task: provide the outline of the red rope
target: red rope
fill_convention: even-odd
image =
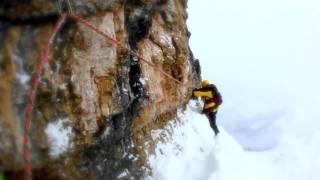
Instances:
[[[105,32],[101,31],[97,27],[80,17],[74,14],[63,14],[58,21],[53,30],[53,31],[44,47],[42,49],[39,55],[39,65],[36,66],[34,74],[31,81],[32,88],[29,92],[29,101],[26,107],[25,111],[26,117],[23,122],[24,126],[24,137],[23,135],[24,143],[24,149],[22,155],[24,159],[24,174],[25,172],[24,180],[32,180],[31,150],[31,141],[30,134],[32,127],[32,123],[31,121],[34,109],[34,105],[36,97],[36,93],[40,82],[39,78],[40,78],[43,72],[43,68],[40,63],[47,63],[50,61],[49,54],[50,52],[57,34],[61,29],[66,22],[66,18],[70,18],[75,20],[83,24],[96,32],[101,35],[105,37],[112,43],[119,47],[127,50],[128,52],[137,57],[143,62],[154,68],[154,69],[158,71],[168,78],[183,86],[188,86],[171,75],[161,69],[151,62],[148,61],[137,53],[131,49],[126,45],[117,40]]]
[[[99,34],[105,37],[112,43],[116,45],[121,48],[125,49],[133,55],[137,57],[143,62],[147,64],[163,74],[163,75],[181,85],[185,85],[185,84],[172,76],[158,67],[154,64],[148,61],[130,48],[114,38],[105,32],[104,32],[100,30],[95,26],[89,22],[78,16],[74,14],[68,14],[68,18],[69,17],[81,23],[95,31]]]
[[[29,92],[29,96],[28,103],[25,110],[26,117],[23,121],[24,129],[23,144],[23,150],[22,154],[24,161],[24,179],[27,180],[31,180],[32,178],[31,152],[31,140],[30,135],[32,128],[32,121],[31,121],[34,109],[34,105],[36,97],[36,93],[39,85],[40,80],[39,79],[41,76],[43,72],[43,68],[41,65],[37,65],[35,71],[35,72],[32,78],[31,83],[32,86]],[[47,63],[49,60],[49,53],[52,47],[55,38],[57,33],[59,32],[66,20],[67,15],[63,14],[60,18],[48,40],[41,52],[39,56],[39,62],[42,63]]]

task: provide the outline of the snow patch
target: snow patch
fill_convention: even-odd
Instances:
[[[146,85],[146,82],[150,79],[146,78],[141,78],[139,79],[142,84],[145,85]]]
[[[104,131],[101,137],[103,138],[107,138],[111,131],[111,128],[109,127],[107,127]]]
[[[70,80],[71,82],[75,82],[77,79],[76,75],[72,74]]]
[[[28,82],[31,78],[28,74],[24,73],[18,73],[16,74],[16,78],[21,84],[25,85],[24,84],[28,83]]]
[[[152,130],[151,132],[151,136],[153,140],[155,140],[159,138],[160,138],[160,137],[162,130]]]
[[[118,179],[124,178],[128,176],[129,173],[127,169],[125,169],[122,173],[118,175]]]
[[[73,136],[74,138],[74,134],[72,132],[72,128],[69,124],[70,120],[66,118],[64,119],[58,119],[57,121],[49,123],[46,129],[45,130],[46,136],[47,134],[48,141],[50,145],[50,149],[49,153],[51,157],[55,158],[58,157],[72,148],[73,145],[72,140]]]
[[[61,90],[66,90],[67,89],[67,85],[69,84],[66,83],[64,83],[58,86],[60,87],[57,87]]]
[[[153,131],[151,135],[155,138],[161,136],[161,134],[167,134],[166,132],[172,131],[170,136],[166,135],[167,137],[164,142],[158,142],[156,150],[156,154],[149,157],[150,165],[152,169],[153,175],[152,179],[171,180],[188,180],[205,179],[211,175],[217,169],[217,162],[216,157],[213,152],[214,144],[214,135],[209,125],[208,121],[204,116],[194,112],[189,109],[185,112],[179,111],[178,116],[180,123],[169,123],[167,127],[161,132],[161,130]]]
[[[213,131],[210,127],[208,120],[205,115],[203,115],[194,110],[197,102],[192,100],[185,111],[178,111],[179,123],[173,123],[176,119],[170,122],[165,129],[152,131],[152,136],[155,140],[164,134],[168,137],[163,141],[158,141],[155,154],[149,156],[149,160],[152,171],[152,177],[149,179],[170,180],[232,180],[236,179],[257,180],[281,179],[281,177],[277,177],[278,172],[267,159],[260,159],[258,164],[256,154],[244,151],[239,143],[221,127],[219,127],[220,131],[219,135],[215,136]],[[170,132],[170,136],[167,136],[167,132]],[[268,168],[268,172],[264,171]]]

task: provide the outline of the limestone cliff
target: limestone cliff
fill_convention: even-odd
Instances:
[[[76,21],[68,20],[58,34],[50,54],[51,62],[43,65],[44,70],[36,96],[35,110],[33,114],[31,135],[32,147],[32,162],[34,179],[88,179],[142,179],[150,172],[145,158],[146,152],[152,152],[154,143],[150,137],[150,130],[162,127],[175,116],[177,108],[183,108],[190,96],[191,88],[199,79],[199,63],[193,57],[188,44],[189,34],[186,25],[187,14],[186,12],[187,0],[70,0],[70,7],[66,1],[20,0],[2,0],[0,4],[0,147],[0,169],[8,178],[17,179],[22,178],[23,168],[23,160],[21,154],[23,150],[23,122],[31,78],[37,64],[39,64],[38,55],[62,12],[68,10],[81,16],[122,43],[127,45],[141,56],[188,86],[182,86],[167,78],[158,70],[141,62],[137,57],[114,45],[100,35]],[[48,132],[52,124],[62,124],[60,128],[69,129],[69,148],[55,155]]]

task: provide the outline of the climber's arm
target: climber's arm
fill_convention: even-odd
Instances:
[[[212,92],[207,90],[208,91],[206,91],[199,89],[198,90],[194,90],[193,92],[193,96],[198,97],[207,97],[212,98],[213,97]]]

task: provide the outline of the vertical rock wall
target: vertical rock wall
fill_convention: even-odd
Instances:
[[[147,173],[146,151],[152,151],[152,147],[146,146],[144,142],[149,141],[153,144],[150,134],[151,129],[161,128],[169,120],[174,117],[177,109],[182,108],[188,100],[192,85],[199,79],[198,62],[194,60],[188,45],[189,33],[186,26],[186,1],[176,0],[156,0],[152,1],[134,0],[80,0],[71,2],[73,11],[83,17],[88,21],[129,47],[143,57],[188,86],[182,86],[168,79],[155,69],[142,62],[136,57],[110,43],[104,38],[83,25],[69,20],[57,37],[51,54],[52,62],[43,65],[45,69],[37,94],[31,136],[33,145],[32,150],[32,162],[36,179],[45,177],[55,179],[80,179],[84,177],[98,179],[142,179]],[[22,173],[22,142],[24,110],[30,85],[30,77],[35,70],[38,55],[43,44],[47,39],[59,15],[58,7],[64,11],[68,9],[65,2],[57,6],[56,1],[29,0],[17,1],[4,0],[0,4],[0,92],[0,168],[8,176],[19,178]],[[49,124],[61,122],[64,118],[63,128],[72,128],[70,147],[58,155],[52,157],[52,143],[46,134]]]

